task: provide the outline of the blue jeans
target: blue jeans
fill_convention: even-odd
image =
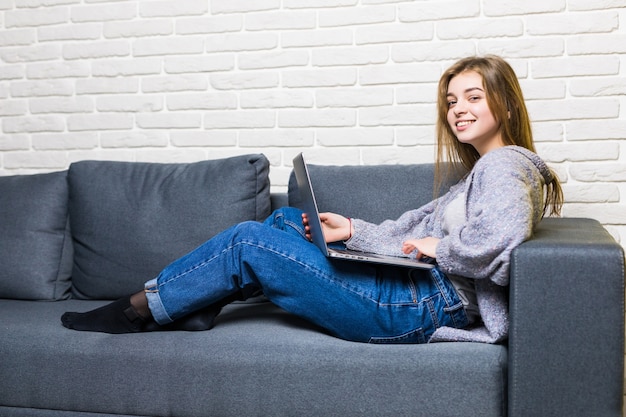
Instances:
[[[320,250],[305,238],[300,210],[285,207],[275,211],[264,223],[252,222],[240,223],[217,235],[190,253],[167,266],[157,278],[146,283],[145,287],[150,309],[157,323],[167,324],[194,311],[217,303],[238,293],[243,299],[260,290],[275,304],[322,327],[337,337],[348,340],[373,343],[425,343],[439,326],[450,326],[460,328],[467,326],[468,318],[456,291],[445,275],[437,268],[430,271],[328,259]]]

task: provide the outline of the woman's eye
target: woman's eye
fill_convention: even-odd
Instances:
[[[453,107],[456,103],[457,102],[453,100],[449,100],[447,104],[448,104],[448,108],[449,108]]]
[[[478,96],[471,96],[470,98],[469,96],[469,101],[474,102],[480,100],[480,97]]]

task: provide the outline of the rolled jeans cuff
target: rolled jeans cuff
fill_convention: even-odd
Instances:
[[[144,287],[147,300],[148,300],[148,305],[151,312],[153,318],[158,324],[163,325],[170,323],[173,321],[166,311],[163,305],[159,294],[158,289],[157,279],[156,278],[146,282]]]

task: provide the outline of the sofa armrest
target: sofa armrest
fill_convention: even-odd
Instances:
[[[552,218],[543,220],[534,237],[514,250],[511,262],[509,362],[508,417],[529,416],[621,416],[623,396],[624,332],[624,251],[597,221],[587,219]]]

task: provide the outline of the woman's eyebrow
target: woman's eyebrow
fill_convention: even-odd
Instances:
[[[485,91],[481,88],[479,87],[471,87],[465,90],[464,89],[464,93],[466,93],[466,94],[476,90],[483,92]],[[455,94],[451,92],[448,92],[446,96],[454,96]]]

